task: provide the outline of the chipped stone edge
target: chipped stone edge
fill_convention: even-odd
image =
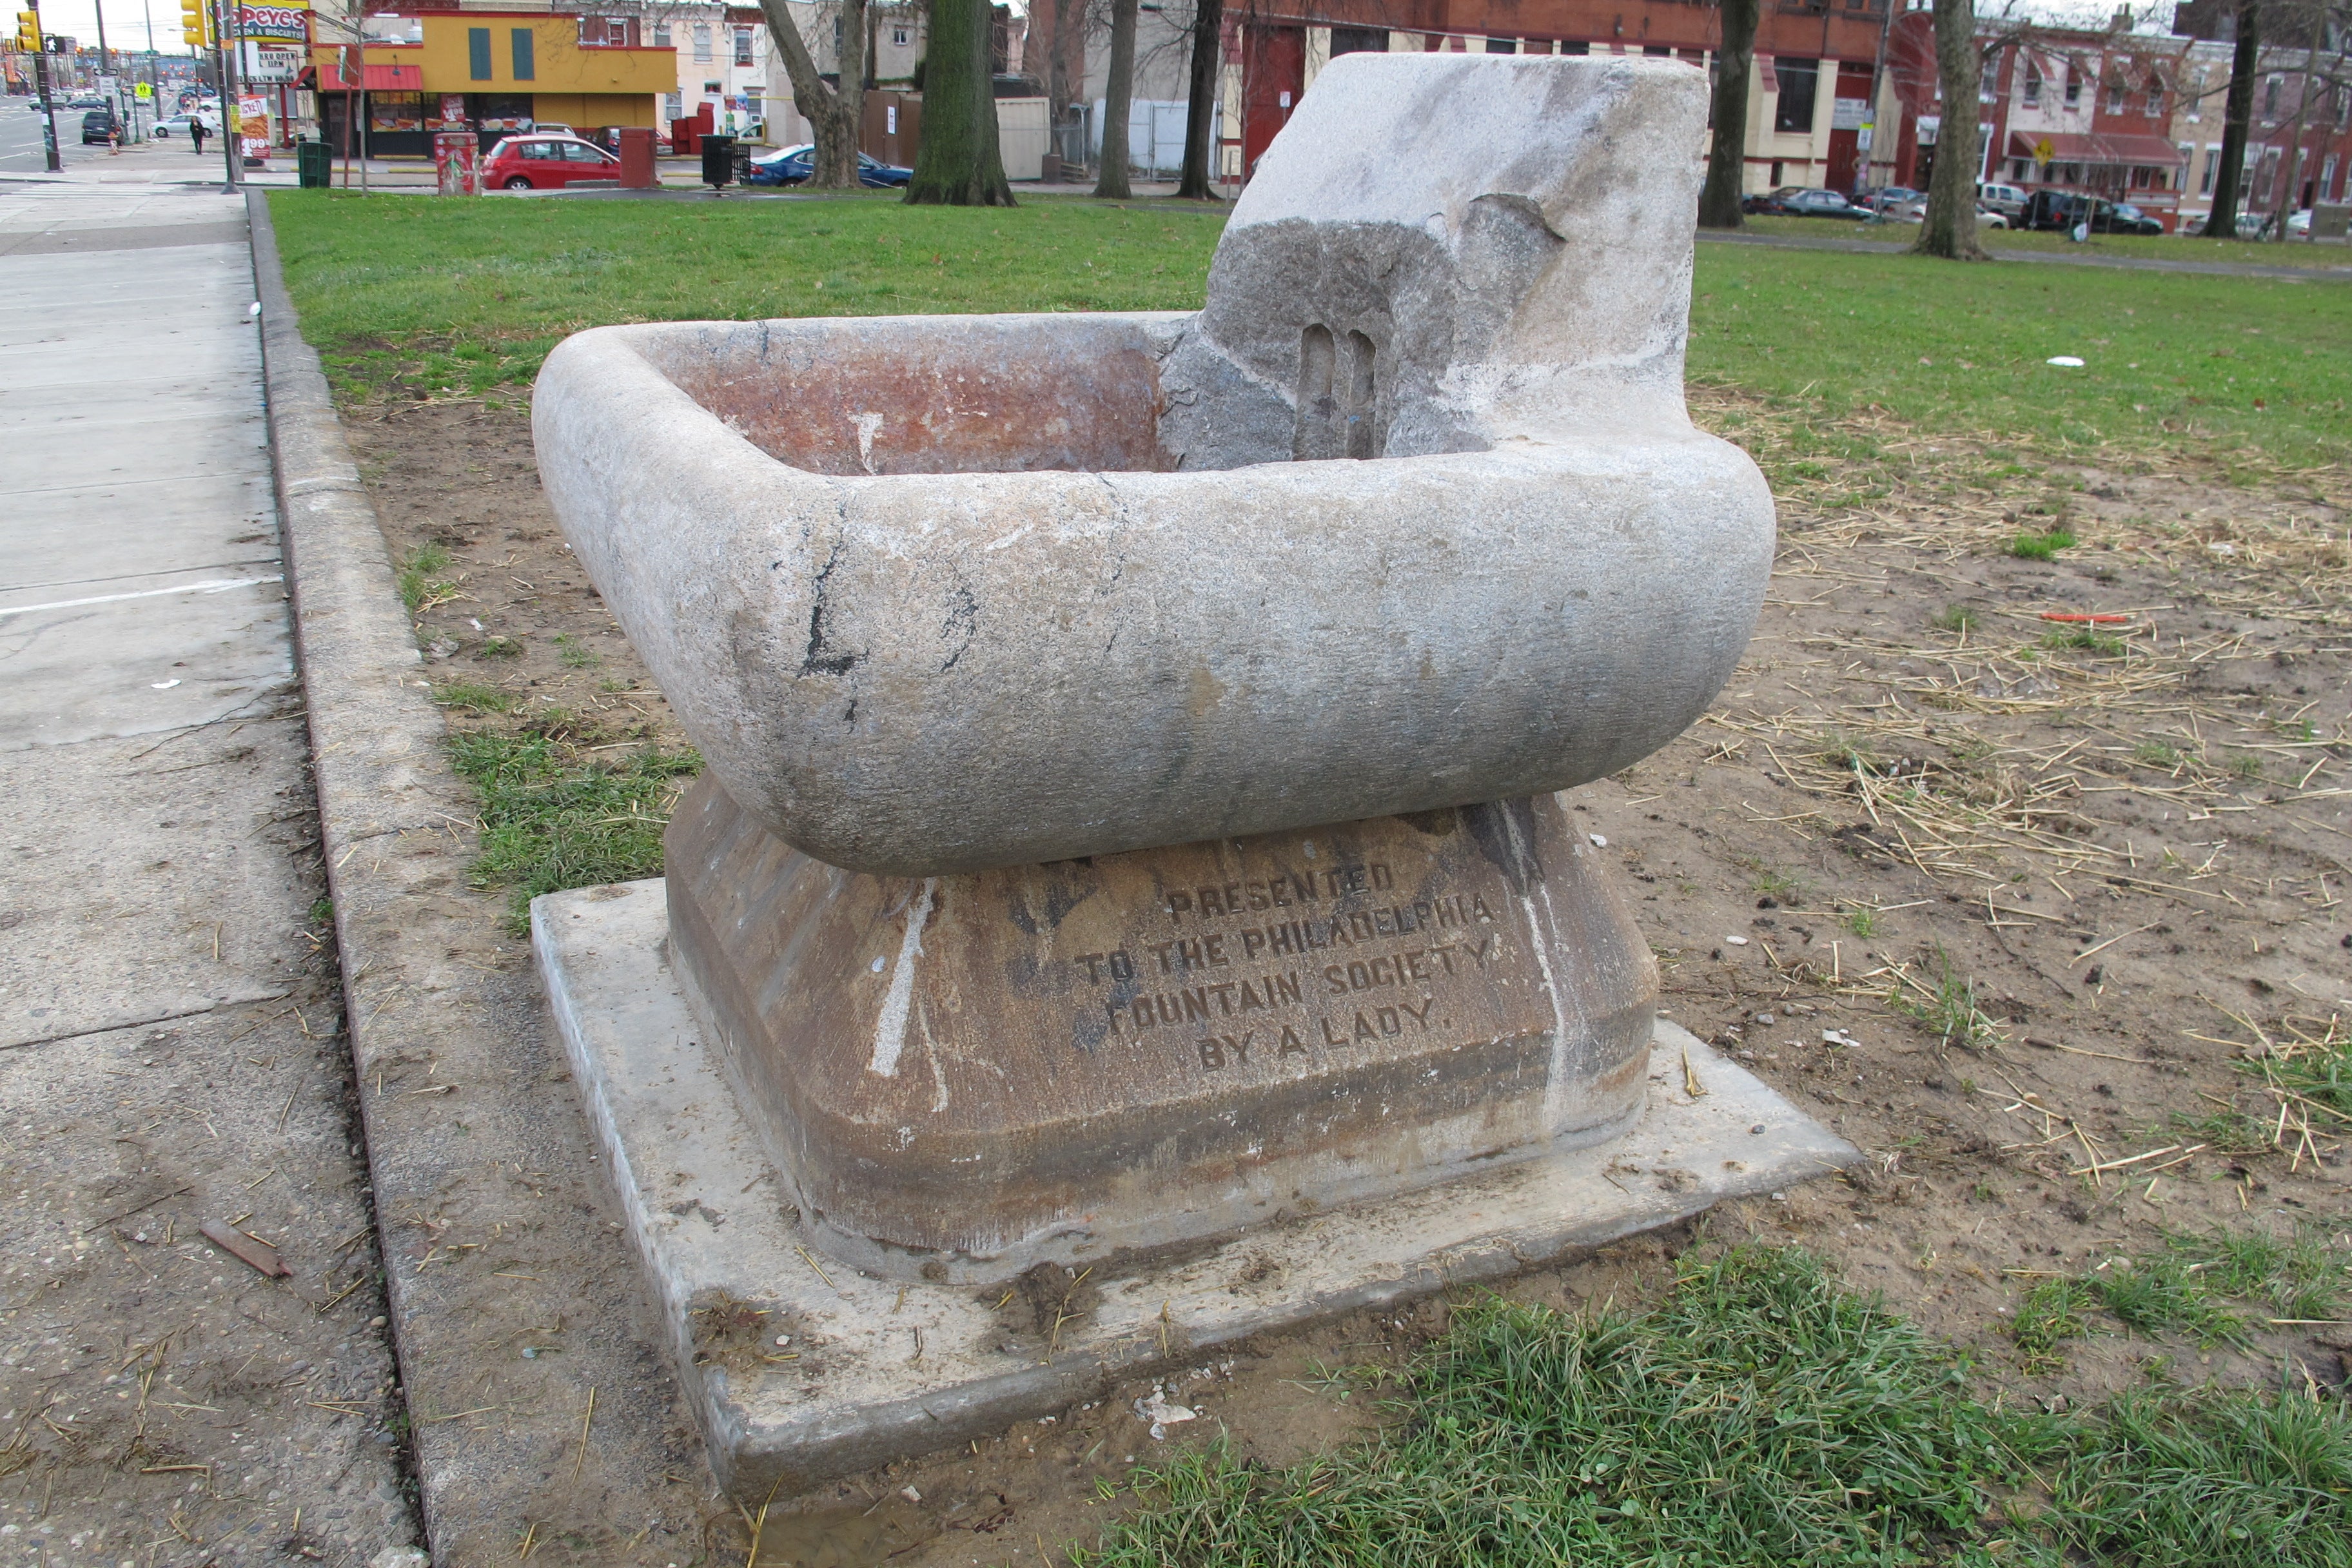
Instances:
[[[664,884],[648,880],[544,896],[532,902],[532,942],[559,1037],[668,1341],[667,1349],[721,1486],[741,1498],[795,1489],[993,1434],[1212,1349],[1373,1306],[1517,1274],[1572,1253],[1848,1166],[1863,1155],[1760,1080],[1664,1018],[1654,1039],[1648,1110],[1624,1137],[1385,1201],[1275,1224],[1208,1252],[1115,1281],[1121,1300],[1096,1307],[1097,1331],[1040,1362],[979,1349],[970,1289],[874,1279],[802,1245],[809,1240],[787,1214],[744,1194],[779,1189],[669,966]],[[798,1372],[735,1373],[698,1361],[693,1310],[718,1300],[758,1300],[818,1333],[802,1343],[822,1360],[819,1384],[806,1387]],[[1610,1173],[1623,1154],[1718,1155],[1735,1147],[1743,1162],[1700,1161],[1688,1184],[1627,1187]],[[932,1325],[912,1361],[886,1344],[891,1325]],[[1177,1342],[1157,1342],[1151,1304],[1173,1302]],[[1273,1285],[1249,1291],[1226,1280],[1271,1260]],[[1676,1091],[1695,1070],[1711,1100]]]

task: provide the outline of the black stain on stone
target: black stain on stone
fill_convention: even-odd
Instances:
[[[1530,887],[1543,879],[1544,871],[1536,851],[1537,826],[1533,804],[1527,798],[1516,798],[1465,808],[1460,815],[1484,857],[1502,872],[1516,895],[1525,896]]]
[[[813,594],[809,634],[801,675],[847,675],[865,657],[838,644],[832,624],[833,608],[829,597],[829,582],[844,553],[844,545],[837,541],[812,584]]]
[[[949,597],[949,608],[942,628],[943,638],[951,649],[941,668],[942,673],[953,668],[970,647],[975,633],[977,606],[975,598],[968,585],[960,584]]]

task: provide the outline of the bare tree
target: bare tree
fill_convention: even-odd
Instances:
[[[1760,0],[1720,0],[1721,36],[1715,63],[1711,111],[1712,135],[1707,169],[1699,204],[1699,224],[1712,228],[1737,228],[1742,226],[1741,195],[1744,188],[1748,93],[1754,39],[1759,20]]]
[[[2227,94],[2220,166],[2203,233],[2208,237],[2235,238],[2237,213],[2242,199],[2242,185],[2259,57],[2259,0],[2241,0],[2236,8],[2236,34],[2231,71]]]
[[[1128,199],[1131,194],[1129,179],[1129,124],[1133,92],[1139,0],[1112,0],[1111,34],[1097,182],[1094,194],[1097,198]]]
[[[987,0],[929,0],[922,136],[905,200],[910,205],[1015,205],[1002,160],[995,110],[990,32],[994,14]]]
[[[1191,45],[1185,152],[1177,195],[1185,198],[1214,201],[1213,157],[1216,129],[1216,87],[1222,65],[1223,0],[1196,0]]]
[[[814,143],[810,186],[831,189],[859,188],[858,152],[863,110],[866,0],[839,0],[837,56],[835,84],[827,85],[789,12],[787,0],[759,0],[770,34],[783,61],[797,111],[811,124]],[[986,61],[983,37],[982,69]]]
[[[1990,258],[1977,239],[1976,174],[1979,136],[1979,88],[1984,65],[1972,0],[1934,0],[1933,21],[1942,104],[1922,233],[1912,248],[1915,253],[1957,260],[1982,260]]]

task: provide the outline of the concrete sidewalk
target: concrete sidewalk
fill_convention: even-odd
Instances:
[[[49,1562],[404,1563],[417,1530],[389,1415],[397,1408],[332,956],[317,901],[323,887],[270,474],[243,203],[160,183],[0,182],[0,793],[12,801],[0,921],[0,1553]]]

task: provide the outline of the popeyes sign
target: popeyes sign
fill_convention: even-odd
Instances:
[[[297,4],[240,5],[237,9],[237,23],[242,37],[248,42],[284,41],[298,44],[307,43],[310,37],[310,7],[307,0]]]

